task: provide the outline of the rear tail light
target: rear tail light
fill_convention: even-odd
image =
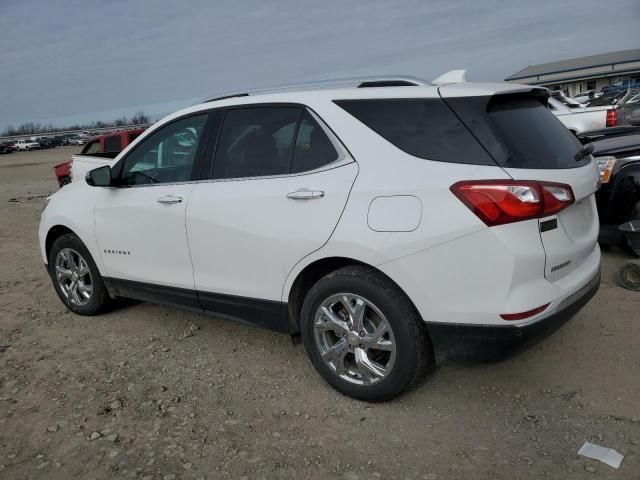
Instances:
[[[610,180],[612,171],[616,161],[615,157],[609,156],[601,157],[596,159],[601,179],[601,183],[608,183]]]
[[[494,226],[554,215],[575,202],[575,198],[570,185],[549,182],[506,180],[482,180],[478,181],[463,181],[455,184],[449,189],[488,226]]]
[[[615,109],[608,109],[606,113],[606,127],[613,127],[617,126],[617,110]]]

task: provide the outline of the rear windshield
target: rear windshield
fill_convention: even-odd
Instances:
[[[513,94],[488,97],[467,97],[447,99],[448,103],[485,147],[500,166],[509,168],[544,169],[563,169],[580,167],[589,162],[589,157],[583,158],[579,155],[581,145],[575,137],[549,110],[544,103],[544,99],[525,94]]]
[[[570,168],[576,166],[580,145],[575,136],[558,121],[539,100],[532,98],[523,98],[503,99],[497,98],[490,102],[487,110],[490,121],[496,134],[506,147],[508,158],[505,166],[520,168]]]
[[[408,154],[425,159],[454,163],[489,165],[497,165],[460,121],[441,99],[417,99],[378,99],[356,100],[338,100],[334,102],[385,139]]]

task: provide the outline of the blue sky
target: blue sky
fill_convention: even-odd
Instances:
[[[155,116],[169,112],[205,96],[259,86],[368,74],[406,74],[431,79],[452,68],[467,68],[470,80],[499,80],[530,64],[638,47],[640,43],[640,1],[569,0],[555,1],[436,0],[266,1],[154,0],[0,0],[0,129],[30,121],[62,125],[74,121],[110,119],[142,109]]]

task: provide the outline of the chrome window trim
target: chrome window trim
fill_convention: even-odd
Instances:
[[[297,104],[311,115],[321,128],[336,150],[338,154],[338,159],[312,170],[307,170],[302,172],[270,175],[239,177],[214,179],[213,178],[166,183],[155,183],[114,187],[108,187],[111,188],[125,189],[169,186],[221,182],[240,181],[266,179],[273,179],[295,177],[318,173],[336,168],[353,163],[357,163],[344,145],[337,136],[320,116],[309,107],[303,104]],[[213,108],[195,112],[167,123],[172,123],[187,117],[205,113],[210,114],[218,108]],[[261,106],[260,102],[253,104],[242,104],[242,108],[254,105]],[[124,161],[125,156],[116,162]],[[159,126],[155,131],[159,130],[163,126]]]

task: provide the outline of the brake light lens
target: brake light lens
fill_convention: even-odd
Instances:
[[[482,180],[480,181],[464,181],[454,184],[450,189],[454,195],[458,198],[488,226],[494,226],[554,215],[574,203],[575,199],[572,189],[569,185],[549,182],[506,180]]]
[[[606,113],[606,127],[612,127],[617,126],[617,110],[615,109],[608,109]]]

